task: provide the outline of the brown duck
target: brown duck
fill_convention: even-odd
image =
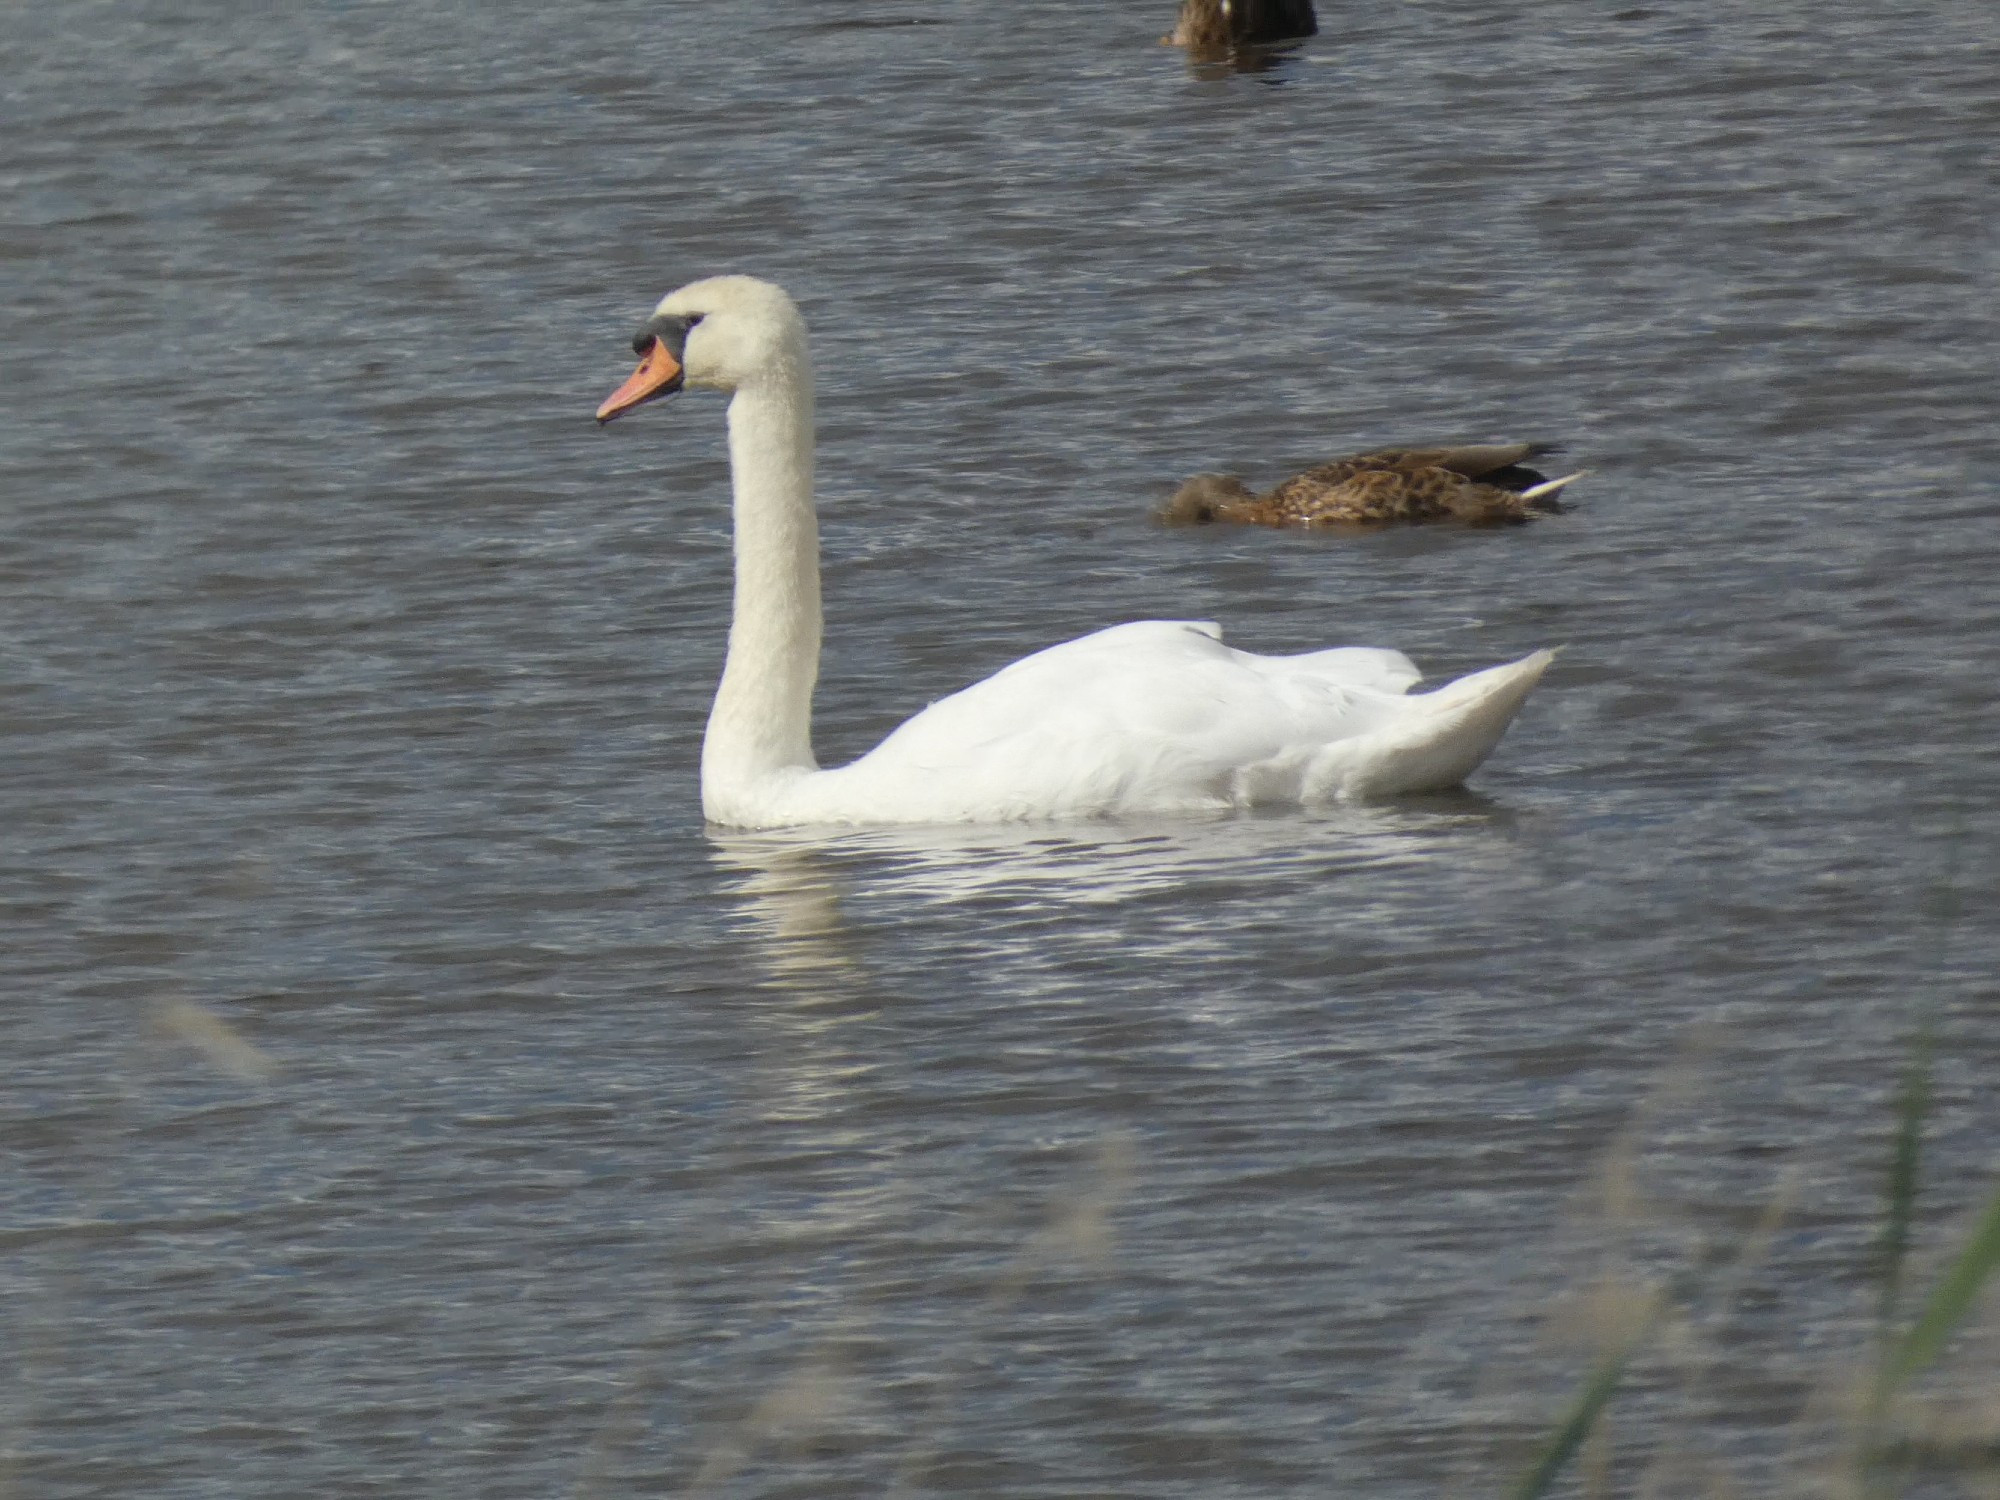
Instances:
[[[1561,511],[1560,492],[1586,470],[1550,480],[1526,462],[1561,450],[1550,444],[1514,443],[1433,448],[1382,450],[1329,461],[1290,478],[1260,497],[1234,476],[1203,474],[1188,480],[1157,514],[1165,524],[1239,523],[1280,527],[1374,526],[1440,522],[1479,526],[1520,524],[1542,513]]]
[[[1183,0],[1174,30],[1162,42],[1187,48],[1193,53],[1218,53],[1237,46],[1254,46],[1315,36],[1317,27],[1312,0]]]

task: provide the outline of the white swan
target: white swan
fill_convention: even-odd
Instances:
[[[1120,625],[1038,652],[916,714],[871,752],[844,768],[820,770],[810,744],[810,717],[822,632],[817,526],[813,500],[813,390],[805,324],[786,292],[752,278],[730,275],[696,282],[665,296],[634,342],[641,366],[596,412],[601,423],[687,383],[732,391],[727,421],[734,493],[735,597],[726,661],[706,729],[700,769],[704,813],[714,823],[747,829],[792,825],[975,822],[1194,811],[1378,797],[1455,786],[1487,757],[1552,658],[1548,651],[1464,677],[1432,693],[1404,696],[1420,674],[1400,651],[1349,647],[1274,658],[1224,647],[1213,623],[1153,621]]]

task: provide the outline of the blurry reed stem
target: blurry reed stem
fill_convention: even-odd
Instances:
[[[1037,1276],[1069,1258],[1101,1265],[1109,1261],[1116,1247],[1110,1217],[1130,1191],[1137,1154],[1134,1138],[1122,1131],[1101,1137],[1095,1156],[1074,1195],[1051,1205],[1048,1220],[1003,1267],[983,1303],[983,1312],[989,1316],[1016,1304]],[[937,1383],[926,1425],[929,1434],[910,1444],[897,1464],[884,1500],[904,1500],[920,1491],[925,1476],[941,1450],[946,1422],[970,1377],[979,1329],[970,1329],[959,1345],[957,1355]]]
[[[1885,1440],[1885,1424],[1890,1405],[1908,1382],[1937,1360],[1972,1311],[1986,1285],[2000,1265],[2000,1190],[1995,1191],[1978,1217],[1963,1247],[1935,1284],[1907,1331],[1891,1344],[1885,1344],[1867,1405],[1862,1462],[1874,1480],[1869,1489],[1879,1492],[1880,1474],[1888,1455],[1902,1446]]]
[[[1878,1242],[1880,1286],[1878,1309],[1879,1340],[1886,1358],[1899,1308],[1903,1277],[1919,1189],[1924,1126],[1931,1106],[1934,1039],[1927,1019],[1920,1024],[1898,1087],[1895,1131],[1886,1186],[1884,1222]]]
[[[1918,1021],[1897,1097],[1897,1122],[1886,1189],[1885,1220],[1879,1242],[1881,1283],[1877,1363],[1861,1419],[1859,1458],[1869,1493],[1883,1493],[1887,1456],[1899,1448],[1886,1431],[1890,1408],[1904,1387],[1938,1358],[1970,1313],[1986,1283],[2000,1265],[2000,1190],[1989,1199],[1962,1248],[1933,1286],[1908,1328],[1899,1335],[1896,1330],[1921,1174],[1924,1127],[1932,1106],[1935,1039],[1928,1008]],[[1938,957],[1941,961],[1961,907],[1956,876],[1961,837],[1949,845],[1945,877],[1937,887]]]
[[[1658,1327],[1668,1303],[1663,1291],[1655,1290],[1643,1314],[1619,1345],[1598,1364],[1573,1398],[1564,1417],[1533,1464],[1509,1492],[1510,1500],[1536,1500],[1548,1494],[1561,1473],[1584,1445],[1622,1381],[1632,1359]]]
[[[1919,1012],[1896,1100],[1897,1125],[1892,1146],[1883,1227],[1878,1242],[1880,1285],[1878,1309],[1879,1343],[1886,1358],[1899,1308],[1904,1270],[1921,1182],[1920,1175],[1924,1125],[1930,1111],[1933,1094],[1934,1031],[1927,1003]],[[1934,913],[1937,923],[1935,960],[1942,961],[1958,913],[1957,872],[1959,838],[1948,845],[1946,870],[1935,891]]]

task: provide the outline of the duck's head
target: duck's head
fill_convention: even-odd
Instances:
[[[777,374],[802,370],[806,362],[806,334],[803,320],[788,294],[775,285],[747,276],[721,276],[690,283],[665,296],[631,341],[641,358],[640,366],[596,411],[597,420],[603,424],[645,402],[675,393],[688,384],[733,391]]]
[[[1199,525],[1217,521],[1228,506],[1255,499],[1253,493],[1235,476],[1206,473],[1190,477],[1156,513],[1157,520],[1166,525]]]

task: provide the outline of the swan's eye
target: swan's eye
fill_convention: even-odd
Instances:
[[[656,315],[643,325],[632,341],[634,352],[644,357],[656,342],[661,342],[677,361],[683,357],[684,344],[688,330],[702,319],[703,314],[690,314],[685,316]]]

